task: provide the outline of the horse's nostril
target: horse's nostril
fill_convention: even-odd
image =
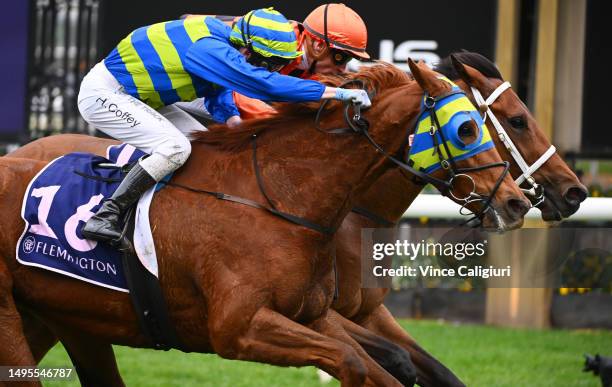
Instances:
[[[575,186],[569,188],[564,195],[564,199],[569,205],[573,206],[577,206],[587,198],[588,194],[586,190],[583,187]]]
[[[510,213],[516,217],[522,217],[528,212],[530,207],[528,203],[525,201],[517,198],[513,198],[508,200],[507,205]]]

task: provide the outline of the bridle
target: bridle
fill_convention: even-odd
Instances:
[[[471,91],[478,106],[484,109],[484,115],[483,120],[489,119],[496,131],[499,139],[504,145],[523,173],[515,179],[515,183],[520,186],[523,183],[529,184],[529,188],[521,188],[522,192],[529,198],[533,206],[536,207],[542,203],[545,199],[544,187],[537,183],[532,175],[553,156],[556,151],[555,145],[551,145],[531,166],[527,163],[514,143],[491,109],[491,107],[495,102],[506,90],[511,89],[511,83],[506,81],[501,84],[485,99],[477,88],[471,86]],[[353,211],[380,224],[388,226],[392,226],[395,224],[363,208],[355,208]],[[475,225],[479,223],[472,223],[473,218],[464,223]],[[459,211],[463,214],[462,210]]]
[[[482,200],[483,206],[470,220],[476,219],[481,220],[487,212],[492,209],[491,204],[492,199],[509,171],[509,165],[508,161],[496,162],[476,167],[464,168],[458,168],[455,159],[451,153],[436,113],[436,104],[454,95],[465,93],[459,89],[450,91],[437,97],[426,96],[423,105],[419,118],[424,114],[429,113],[432,120],[432,125],[429,132],[433,139],[441,167],[448,171],[448,180],[438,179],[400,160],[407,151],[409,144],[409,132],[414,132],[419,122],[418,118],[413,131],[408,128],[403,143],[395,155],[390,154],[379,145],[372,137],[369,132],[369,121],[361,115],[361,105],[348,101],[344,103],[343,116],[348,128],[322,129],[319,125],[322,113],[330,100],[323,101],[319,108],[315,117],[315,125],[316,129],[327,134],[339,134],[356,133],[364,136],[373,147],[384,157],[402,169],[412,174],[423,182],[431,184],[439,190],[442,194],[463,202],[462,209],[471,203]],[[221,192],[195,188],[172,182],[166,182],[162,184],[191,191],[197,193],[210,195],[220,200],[225,200],[264,210],[287,221],[323,234],[332,235],[336,229],[321,225],[304,218],[281,211],[275,206],[272,199],[267,193],[260,170],[257,155],[257,136],[253,135],[251,140],[252,150],[252,161],[258,188],[266,200],[267,205],[248,199]],[[486,169],[495,167],[503,167],[503,171],[497,180],[489,195],[482,195],[475,192],[475,184],[473,180],[467,173]],[[460,178],[467,178],[472,182],[473,187],[470,193],[463,197],[457,197],[453,192],[453,183]],[[388,226],[393,224],[364,209],[354,209],[353,211],[379,222],[384,221]],[[362,80],[354,79],[346,82],[339,86],[356,85],[363,89],[367,89],[366,84]],[[369,97],[373,99],[373,91]],[[443,148],[447,156],[442,153]]]
[[[512,157],[523,173],[515,179],[515,183],[520,186],[523,182],[528,183],[529,189],[521,188],[525,195],[529,197],[534,207],[539,205],[545,200],[544,187],[538,184],[532,176],[556,151],[555,145],[551,145],[531,166],[527,163],[503,127],[490,108],[503,92],[511,88],[511,84],[505,81],[494,90],[489,97],[485,100],[479,90],[471,86],[472,93],[477,104],[485,108],[483,120],[489,119],[495,128],[500,140],[505,146]]]
[[[381,147],[372,137],[369,132],[369,123],[361,114],[361,104],[345,103],[343,111],[344,119],[349,128],[322,129],[319,124],[322,112],[329,101],[327,100],[322,103],[315,118],[315,123],[317,130],[329,134],[336,134],[357,133],[363,135],[374,148],[385,158],[401,168],[409,172],[422,181],[433,185],[445,196],[449,196],[463,204],[460,211],[464,215],[463,211],[469,203],[483,201],[483,206],[469,221],[476,219],[481,220],[488,211],[492,209],[491,204],[493,197],[500,187],[503,180],[509,172],[509,163],[505,161],[491,163],[481,166],[465,168],[458,168],[455,159],[450,150],[436,112],[436,104],[456,94],[466,94],[458,88],[436,97],[426,95],[423,104],[423,108],[419,116],[429,113],[432,123],[429,133],[432,137],[435,152],[438,156],[441,167],[447,171],[448,176],[447,180],[436,178],[400,160],[402,154],[406,154],[408,146],[408,135],[405,136],[405,141],[400,148],[398,154],[392,155]],[[474,172],[495,167],[503,167],[503,171],[497,180],[489,195],[483,195],[476,192],[476,185],[473,179],[467,173]],[[463,197],[459,197],[453,193],[453,183],[461,178],[467,178],[472,184],[472,191]],[[367,87],[363,81],[356,79],[345,82],[338,87],[343,87],[352,84],[364,89]],[[351,106],[353,107],[353,116],[349,115]],[[417,119],[413,134],[420,119]],[[443,148],[447,156],[442,153]]]

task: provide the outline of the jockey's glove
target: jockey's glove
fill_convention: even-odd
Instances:
[[[343,101],[351,101],[356,104],[360,104],[362,107],[367,108],[371,106],[371,102],[367,92],[362,89],[350,89],[336,88],[335,99]]]

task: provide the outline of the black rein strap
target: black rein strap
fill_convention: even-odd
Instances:
[[[260,191],[270,205],[266,206],[252,200],[221,192],[199,189],[180,184],[173,182],[164,183],[165,185],[184,189],[192,192],[210,195],[220,200],[224,200],[237,203],[264,210],[274,215],[284,219],[290,222],[310,229],[326,235],[330,235],[334,233],[334,229],[320,225],[306,219],[278,210],[266,192],[264,186],[261,174],[257,161],[257,150],[256,135],[252,136],[252,146],[253,154],[252,159],[256,178]]]
[[[383,226],[388,228],[395,227],[395,223],[388,220],[362,207],[353,207],[351,211],[368,219]]]
[[[481,219],[490,208],[491,201],[509,170],[509,163],[505,161],[491,163],[486,165],[468,168],[458,168],[443,135],[436,113],[435,106],[437,102],[455,94],[464,94],[462,90],[456,89],[435,97],[427,96],[424,102],[425,109],[420,114],[429,112],[432,120],[432,135],[435,149],[440,159],[441,166],[451,174],[449,180],[439,179],[418,170],[384,150],[371,136],[369,132],[369,122],[361,116],[361,105],[346,103],[343,111],[345,120],[349,128],[323,129],[319,126],[321,115],[328,100],[322,103],[315,117],[315,126],[317,130],[329,134],[357,133],[363,135],[374,148],[387,159],[424,182],[432,185],[445,196],[452,194],[453,178],[460,173],[477,171],[494,167],[502,167],[503,171],[495,184],[489,196],[478,195],[484,202],[482,208],[474,214],[474,218]],[[388,224],[389,222],[364,209],[352,210],[357,213],[382,224]],[[354,84],[363,89],[367,88],[363,81],[352,78],[338,87],[344,87],[350,84]],[[350,118],[349,109],[352,104],[355,114]],[[442,154],[441,147],[447,152],[447,158]],[[407,146],[406,141],[401,147]],[[438,141],[438,134],[441,141]]]

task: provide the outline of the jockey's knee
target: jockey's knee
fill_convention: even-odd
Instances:
[[[178,136],[163,144],[159,152],[163,154],[173,163],[177,165],[177,168],[181,166],[186,162],[189,157],[191,153],[191,143],[186,137],[182,136]]]
[[[191,151],[191,145],[189,141],[186,137],[177,137],[166,140],[163,144],[157,147],[150,156],[140,162],[140,165],[157,181],[159,181],[167,175],[179,168],[186,162],[190,155]]]

